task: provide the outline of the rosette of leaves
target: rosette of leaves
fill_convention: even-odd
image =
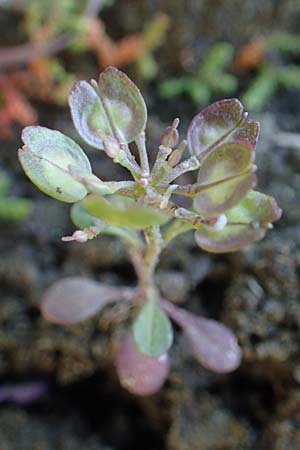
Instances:
[[[47,320],[65,325],[82,321],[101,311],[107,304],[127,299],[135,304],[132,326],[120,344],[116,357],[116,367],[121,382],[129,391],[141,395],[148,395],[157,391],[165,381],[170,367],[168,352],[173,340],[171,319],[181,327],[197,360],[207,368],[222,373],[237,369],[241,359],[241,351],[232,332],[223,325],[213,320],[193,315],[162,298],[154,283],[154,273],[161,251],[180,234],[194,229],[197,244],[204,250],[216,253],[234,251],[262,238],[281,213],[274,199],[254,190],[256,182],[254,159],[260,124],[248,118],[240,102],[236,99],[223,100],[209,106],[192,120],[186,140],[179,143],[178,118],[162,133],[154,166],[149,166],[145,135],[147,112],[144,101],[138,89],[126,75],[114,68],[109,68],[100,74],[99,81],[80,81],[75,84],[69,99],[73,122],[82,139],[127,169],[133,178],[129,181],[104,181],[93,173],[87,157],[79,145],[59,132],[41,127],[27,127],[23,132],[24,145],[19,151],[19,158],[26,174],[43,192],[61,201],[72,203],[71,217],[77,229],[71,236],[66,236],[62,240],[82,243],[101,234],[110,234],[120,237],[128,249],[138,280],[137,288],[108,286],[94,281],[73,277],[59,280],[44,293],[41,310]],[[186,185],[176,184],[178,177],[188,171],[198,171],[198,178],[194,184]],[[175,203],[173,194],[191,197],[192,207],[186,210]],[[130,148],[131,143],[135,143],[139,154],[136,161]],[[191,154],[186,160],[181,159],[187,143]]]

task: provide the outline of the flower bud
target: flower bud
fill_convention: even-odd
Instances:
[[[163,133],[160,141],[162,145],[169,148],[173,148],[177,145],[179,138],[179,134],[177,128],[179,123],[179,119],[175,119],[172,125],[166,128]]]

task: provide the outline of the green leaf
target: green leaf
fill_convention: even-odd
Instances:
[[[105,199],[99,196],[92,195],[83,201],[84,206],[89,213],[94,216],[97,217],[110,225],[133,228],[136,229],[143,229],[148,228],[154,225],[162,225],[168,221],[169,217],[165,214],[152,208],[136,207],[134,201],[131,199],[116,195],[112,196],[107,196]],[[107,201],[108,198],[111,201]]]
[[[78,202],[71,207],[71,211],[70,213],[72,222],[80,229],[85,229],[99,224],[100,219],[96,217],[89,214],[84,205],[83,202]],[[139,237],[135,231],[131,229],[124,227],[120,228],[115,226],[106,226],[101,230],[101,234],[113,235],[118,237],[129,243],[135,247],[140,248],[142,244]]]
[[[93,87],[83,80],[75,84],[69,98],[69,102],[74,123],[78,132],[84,140],[96,148],[103,149],[103,139],[99,136],[104,134],[115,138],[121,143],[128,143],[133,142],[144,129],[146,124],[147,116],[146,106],[139,90],[131,80],[122,72],[112,67],[110,67],[100,74],[98,86],[95,82]]]
[[[248,119],[243,107],[239,100],[234,99],[227,99],[216,102],[210,105],[194,117],[188,130],[187,137],[188,143],[191,153],[199,156],[204,157],[217,146],[224,142],[232,141],[247,141],[251,146],[255,150],[259,132],[259,123]]]
[[[166,245],[168,243],[172,240],[179,235],[187,232],[193,229],[193,225],[189,223],[176,219],[175,219],[166,230],[164,234],[164,241]]]
[[[22,135],[22,139],[25,145],[19,150],[19,159],[26,174],[30,179],[41,191],[54,198],[69,203],[76,202],[84,198],[87,194],[87,189],[69,173],[69,168],[73,167],[82,173],[89,175],[92,173],[89,161],[82,149],[71,139],[65,136],[61,132],[38,126],[31,126],[24,129]]]
[[[234,223],[251,224],[255,227],[268,227],[269,224],[279,219],[281,215],[281,210],[278,206],[275,200],[271,197],[256,191],[250,191],[244,200],[226,213],[227,219],[229,223]]]
[[[82,202],[78,202],[71,206],[70,215],[71,219],[75,226],[79,228],[79,229],[83,229],[91,227],[96,225],[97,221],[99,221],[100,220],[88,213]]]
[[[171,324],[169,319],[160,306],[159,302],[155,296],[153,296],[147,300],[146,304],[143,306],[135,320],[132,328],[134,341],[137,347],[138,351],[147,356],[152,357],[158,357],[167,352],[172,344],[173,338],[173,333]]]

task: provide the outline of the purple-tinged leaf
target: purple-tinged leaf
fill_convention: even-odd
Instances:
[[[216,148],[204,159],[199,170],[197,184],[200,186],[210,185],[210,187],[202,191],[194,200],[194,208],[199,214],[208,215],[212,217],[220,214],[240,202],[247,193],[256,183],[256,178],[252,173],[254,169],[253,162],[254,153],[249,143],[245,142],[232,142],[223,144]]]
[[[226,141],[244,140],[251,144],[251,148],[255,149],[259,133],[259,123],[251,120],[247,119],[247,113],[244,113],[244,109],[242,105],[238,100],[233,98],[219,101],[212,104],[196,115],[192,121],[188,130],[187,138],[189,147],[192,154],[199,156],[204,157],[215,147]]]
[[[126,74],[113,67],[108,67],[105,71],[100,74],[99,79],[98,88],[102,103],[113,129],[116,139],[120,142],[132,143],[145,128],[147,117],[147,109],[143,98],[138,88],[129,78]]]
[[[224,325],[214,320],[198,317],[164,300],[163,306],[165,310],[176,323],[182,328],[184,333],[191,345],[192,351],[194,356],[198,362],[208,369],[218,373],[225,373],[233,371],[240,365],[241,359],[241,350],[233,333]]]
[[[196,212],[204,216],[215,217],[231,208],[240,202],[246,195],[256,184],[257,180],[255,174],[249,172],[244,174],[217,184],[205,190],[194,199],[193,205]]]
[[[147,118],[147,112],[145,104],[140,92],[133,82],[123,73],[115,68],[110,67],[100,74],[98,86],[94,81],[92,86],[85,81],[76,82],[69,97],[69,103],[73,120],[77,130],[83,139],[91,145],[99,149],[104,149],[103,137],[106,136],[106,139],[115,139],[120,143],[128,143],[133,142],[144,129]]]
[[[209,252],[217,253],[232,252],[263,238],[268,228],[270,228],[272,223],[280,218],[282,212],[273,198],[255,191],[250,191],[246,197],[237,205],[226,212],[227,224],[221,231],[216,231],[211,227],[203,225],[195,234],[195,239],[198,245],[203,249]]]
[[[247,225],[235,225],[227,224],[224,229],[220,231],[216,231],[207,226],[204,226],[195,232],[195,238],[196,242],[200,248],[208,252],[215,253],[224,253],[236,251],[254,242],[263,238],[266,232],[266,228],[255,228],[255,226]]]
[[[121,343],[116,356],[116,368],[121,385],[133,394],[143,396],[151,395],[157,392],[163,385],[168,375],[170,367],[169,359],[167,354],[164,354],[156,358],[151,358],[141,354],[137,349],[130,333],[128,333]]]
[[[43,315],[48,321],[65,325],[77,323],[91,317],[97,313],[105,306],[109,303],[119,301],[130,294],[129,289],[123,288],[118,288],[82,278],[78,277],[67,277],[58,281],[49,287],[43,295],[41,309]]]
[[[216,148],[205,158],[200,167],[198,174],[198,184],[208,184],[218,182],[240,175],[251,168],[254,158],[254,153],[250,144],[246,142],[231,142],[220,145]]]

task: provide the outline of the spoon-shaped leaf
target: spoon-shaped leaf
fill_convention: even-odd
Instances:
[[[236,223],[251,224],[255,227],[268,227],[272,223],[278,220],[281,216],[282,211],[278,206],[274,198],[257,191],[250,191],[243,201],[226,213],[227,218],[229,223]]]
[[[110,225],[133,228],[136,229],[144,229],[154,225],[161,225],[167,222],[169,218],[166,214],[152,208],[138,207],[134,206],[134,201],[131,199],[116,195],[104,198],[94,195],[90,195],[83,203],[88,213],[100,219]]]
[[[111,302],[115,302],[121,300],[130,293],[128,289],[122,288],[117,288],[90,280],[85,279],[78,277],[66,277],[51,285],[45,292],[42,299],[41,311],[44,317],[49,321],[60,324],[73,324],[84,320],[96,314],[107,304]]]
[[[153,296],[149,298],[140,311],[133,324],[132,328],[134,341],[137,347],[138,351],[147,356],[154,358],[161,356],[169,349],[173,341],[173,332],[171,324],[167,316],[161,307],[157,298]]]
[[[69,171],[69,167],[73,166],[82,173],[89,175],[91,174],[91,167],[88,159],[78,144],[58,131],[38,126],[31,126],[24,129],[22,135],[22,139],[25,145],[19,151],[19,159],[26,174],[30,179],[40,190],[48,195],[65,202],[76,202],[82,199],[87,195],[87,191],[85,187],[73,177]]]
[[[252,148],[255,149],[259,132],[259,123],[248,119],[243,107],[239,100],[234,98],[219,101],[212,104],[196,115],[192,121],[188,130],[187,137],[188,143],[191,153],[203,157],[209,153],[211,149],[220,144],[227,141],[246,141],[250,143]]]
[[[255,241],[263,238],[271,223],[279,219],[281,215],[281,210],[273,198],[255,191],[250,191],[246,197],[237,205],[226,212],[226,217],[228,222],[224,229],[220,231],[215,231],[210,227],[204,226],[195,233],[195,238],[198,245],[203,249],[210,252],[219,253],[235,251]]]
[[[85,141],[92,146],[99,149],[103,149],[103,141],[99,134],[99,130],[107,135],[112,135],[113,133],[107,118],[98,94],[92,86],[87,81],[79,81],[74,84],[69,97],[69,104],[73,121],[77,131],[84,141]]]
[[[249,172],[244,174],[217,184],[205,190],[195,198],[193,205],[196,212],[204,216],[215,217],[231,208],[240,202],[246,195],[256,184],[257,180],[254,174]]]
[[[121,343],[116,356],[116,369],[122,386],[135,395],[147,396],[156,393],[163,385],[168,375],[170,366],[168,356],[166,353],[156,358],[150,358],[140,353],[137,349],[130,332],[128,333]]]
[[[100,74],[98,86],[94,83],[93,87],[88,83],[84,81],[77,82],[74,86],[69,98],[69,102],[74,123],[78,132],[84,140],[93,146],[99,149],[103,149],[103,140],[100,136],[106,135],[114,137],[121,143],[129,143],[135,140],[140,133],[144,130],[147,117],[147,112],[145,104],[140,92],[133,82],[122,72],[112,67],[110,67]]]
[[[199,214],[213,216],[218,215],[240,202],[247,193],[256,184],[256,178],[253,174],[253,157],[254,153],[249,143],[245,142],[235,142],[231,143],[226,143],[214,149],[204,160],[199,170],[197,184],[202,185],[210,185],[211,187],[202,191],[194,200],[194,208]]]
[[[195,238],[196,242],[200,248],[208,252],[215,253],[224,253],[236,251],[254,242],[263,238],[266,232],[266,228],[256,228],[249,225],[235,225],[227,224],[223,230],[219,231],[214,231],[212,228],[204,226],[195,232]]]
[[[202,163],[198,173],[198,184],[206,184],[218,182],[238,175],[251,168],[254,157],[254,153],[250,144],[246,142],[229,142],[221,145],[214,149],[205,159]]]
[[[163,306],[166,311],[175,322],[182,328],[184,333],[191,345],[192,351],[194,356],[198,362],[208,369],[220,373],[225,373],[233,371],[240,365],[241,357],[241,350],[233,333],[225,326],[217,321],[196,316],[164,300]]]

